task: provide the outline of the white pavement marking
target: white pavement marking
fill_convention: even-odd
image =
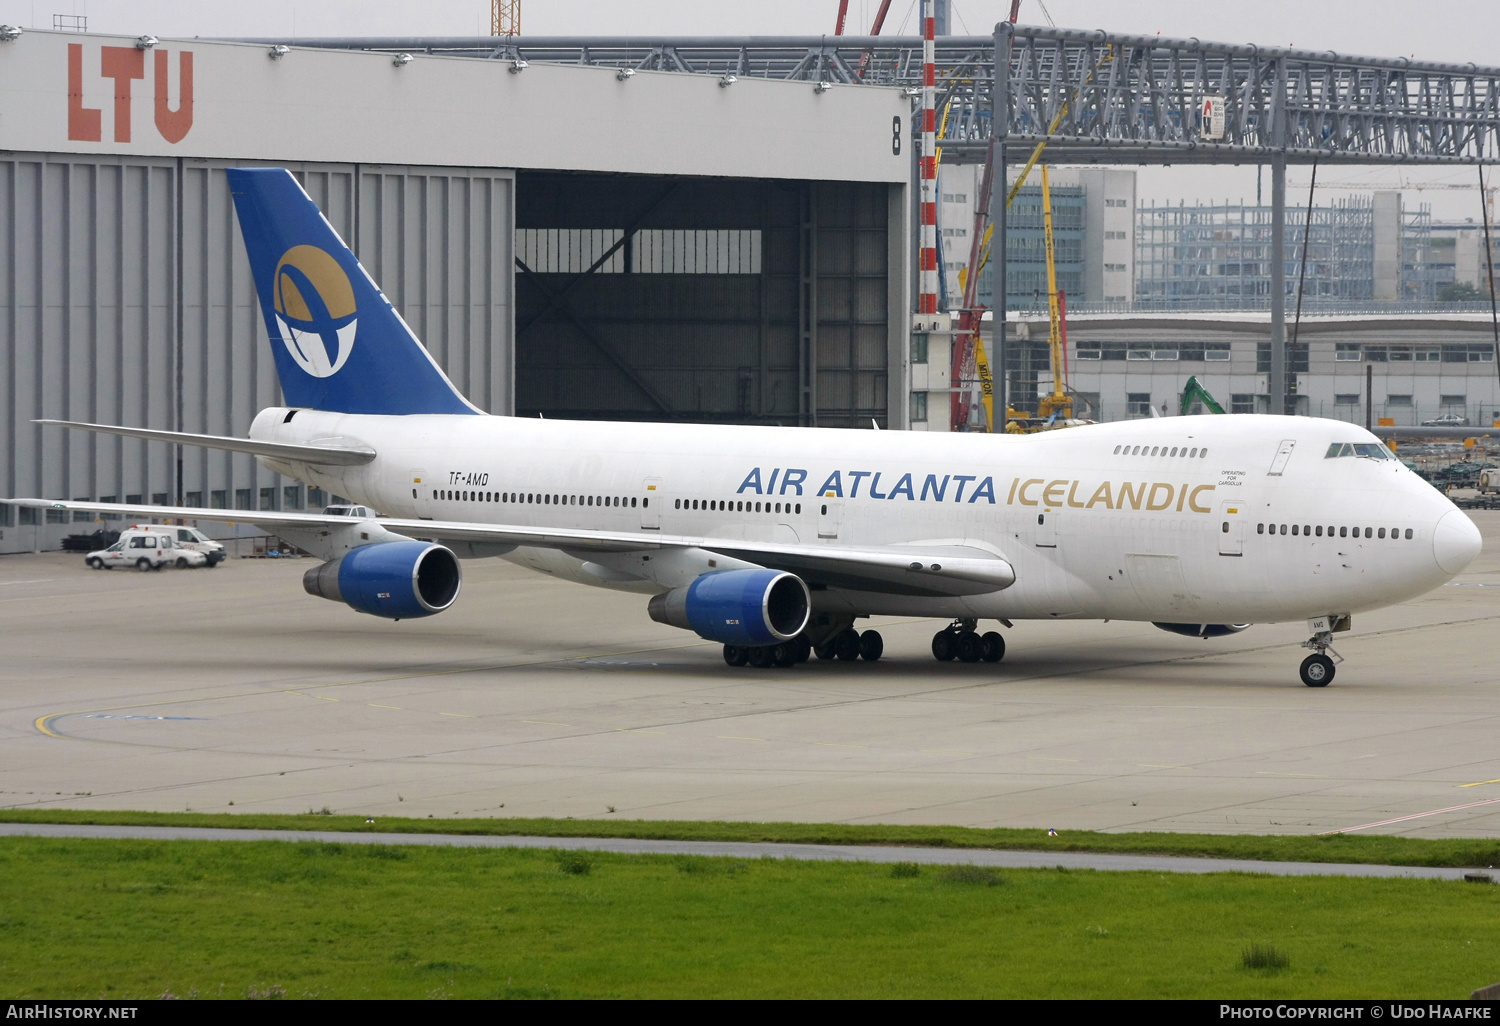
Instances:
[[[1500,798],[1495,798],[1408,815],[1336,830],[1323,832],[1318,836],[1326,836],[1374,828],[1451,812],[1455,812],[1476,807],[1500,803]]]

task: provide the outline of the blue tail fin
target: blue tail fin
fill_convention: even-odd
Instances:
[[[458,392],[292,175],[284,169],[228,169],[229,182],[287,405],[328,411],[367,414],[481,413]]]

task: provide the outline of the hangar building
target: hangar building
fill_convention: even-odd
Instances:
[[[0,495],[291,510],[325,502],[243,456],[36,426],[41,417],[242,436],[257,410],[280,402],[271,356],[222,169],[240,164],[290,167],[458,387],[494,414],[907,427],[912,158],[891,126],[910,115],[909,101],[894,87],[813,89],[808,83],[713,77],[419,55],[405,63],[390,54],[29,31],[0,48]],[[57,547],[64,535],[94,528],[0,504],[0,553]]]

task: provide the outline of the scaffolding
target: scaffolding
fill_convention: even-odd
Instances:
[[[1271,306],[1273,208],[1268,205],[1231,204],[1155,206],[1138,207],[1136,231],[1136,308],[1174,310],[1266,310]],[[1306,206],[1287,206],[1284,275],[1286,295],[1295,298],[1302,266],[1304,231],[1308,242],[1302,305],[1304,312],[1343,310],[1376,303],[1376,216],[1373,196],[1357,196],[1325,206],[1313,205],[1310,230]],[[1400,211],[1400,302],[1434,303],[1440,284],[1432,255],[1432,219],[1429,205]]]

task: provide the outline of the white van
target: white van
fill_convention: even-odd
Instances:
[[[112,546],[87,554],[86,564],[94,569],[107,569],[117,567],[134,567],[140,571],[158,570],[165,566],[185,568],[207,565],[207,556],[202,552],[178,545],[172,528],[134,526],[121,533],[120,538]]]
[[[145,531],[166,535],[173,539],[178,547],[202,553],[207,561],[204,565],[212,568],[227,557],[227,552],[223,545],[209,538],[196,528],[175,525],[135,524],[130,527],[129,531]]]
[[[196,528],[180,526],[158,526],[152,525],[151,530],[173,532],[178,545],[186,549],[201,552],[206,558],[206,566],[212,568],[227,558],[227,551],[222,544],[209,538]]]

